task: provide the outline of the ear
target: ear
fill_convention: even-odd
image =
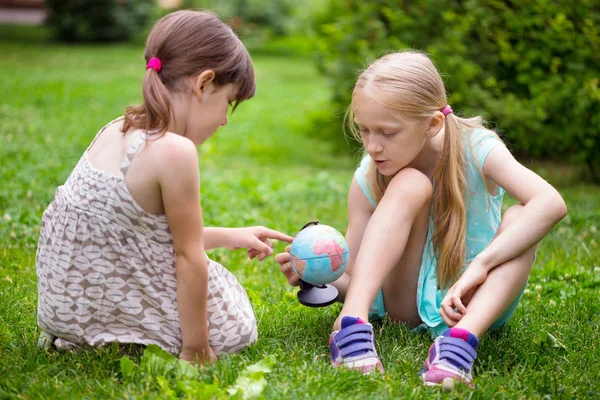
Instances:
[[[430,138],[435,137],[441,130],[444,125],[445,121],[445,116],[440,111],[436,111],[431,118],[425,132],[427,137]]]
[[[207,88],[214,80],[215,76],[215,72],[209,69],[204,71],[194,80],[193,85],[193,91],[194,95],[198,98],[198,101],[201,101],[203,93],[205,92]]]

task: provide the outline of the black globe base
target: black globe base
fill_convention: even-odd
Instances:
[[[322,307],[327,306],[336,302],[338,298],[338,291],[333,285],[313,285],[301,280],[300,283],[300,289],[297,294],[298,299],[301,304],[311,307]]]

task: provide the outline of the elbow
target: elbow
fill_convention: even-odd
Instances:
[[[202,274],[206,273],[208,266],[207,258],[205,253],[197,249],[193,249],[190,251],[184,251],[180,250],[175,252],[176,256],[176,265],[178,270],[183,270],[187,272],[198,272]]]
[[[556,193],[552,198],[551,203],[552,214],[555,218],[557,224],[561,220],[566,216],[568,211],[567,206],[564,200],[560,195],[561,194]]]

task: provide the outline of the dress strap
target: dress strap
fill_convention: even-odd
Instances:
[[[142,144],[144,144],[147,140],[147,136],[145,133],[141,132],[138,137],[135,138],[128,148],[125,156],[122,162],[120,169],[120,176],[124,179],[129,168],[131,161],[137,153]]]
[[[96,141],[101,134],[111,125],[120,121],[124,119],[124,116],[121,116],[111,121],[101,128],[96,135],[88,147],[86,151],[89,151]]]

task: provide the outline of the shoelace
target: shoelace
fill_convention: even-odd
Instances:
[[[444,337],[439,340],[439,359],[445,360],[454,365],[467,371],[471,369],[474,361],[477,356],[477,352],[470,344],[459,338],[449,337]]]
[[[352,357],[361,355],[370,356],[376,356],[376,353],[373,340],[373,330],[371,325],[365,324],[356,324],[344,328],[336,334],[334,341],[337,347],[338,347],[343,358]]]

